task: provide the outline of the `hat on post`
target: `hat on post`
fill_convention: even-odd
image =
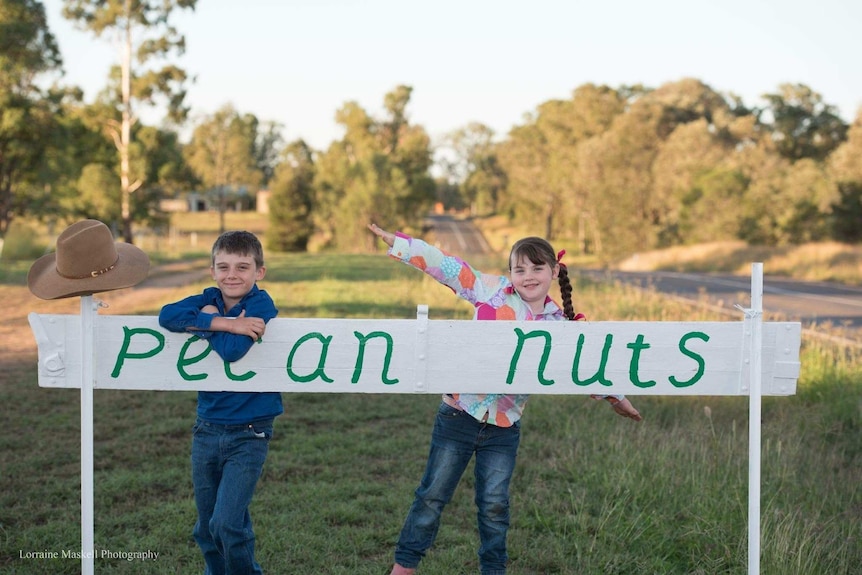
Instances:
[[[28,276],[28,287],[33,294],[42,299],[57,299],[84,295],[130,287],[146,278],[149,270],[149,258],[142,250],[131,244],[114,241],[113,235],[106,225],[99,220],[85,219],[72,224],[61,233],[57,240],[56,251],[41,257],[32,264]]]

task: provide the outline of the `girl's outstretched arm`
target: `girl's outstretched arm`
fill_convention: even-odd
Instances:
[[[372,223],[367,226],[369,230],[383,240],[390,248],[394,245],[395,235],[382,229],[375,224]]]

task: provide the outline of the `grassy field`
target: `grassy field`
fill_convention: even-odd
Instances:
[[[512,488],[511,573],[515,575],[564,574],[744,574],[747,570],[747,486],[748,404],[746,398],[642,397],[635,400],[646,420],[639,424],[615,416],[606,404],[583,397],[534,396],[525,412],[521,450]],[[439,398],[430,396],[295,394],[284,394],[286,413],[278,419],[268,461],[252,507],[259,559],[268,574],[383,575],[391,564],[393,545],[424,464],[431,425]],[[862,380],[859,351],[805,340],[797,395],[763,400],[762,571],[764,575],[852,575],[862,573],[862,481]],[[157,560],[98,558],[96,573],[202,573],[203,562],[190,534],[195,518],[189,469],[190,428],[194,418],[195,393],[102,391],[95,395],[95,480],[96,546],[99,553],[159,553]],[[36,559],[32,555],[80,548],[79,394],[76,390],[40,389],[36,382],[34,349],[26,348],[1,356],[0,508],[0,571],[12,574],[79,573],[79,559]],[[319,255],[270,255],[264,288],[274,296],[283,317],[415,317],[416,303],[429,303],[432,318],[470,318],[471,307],[431,280],[380,255],[357,256]],[[478,573],[472,479],[469,470],[446,513],[436,545],[421,566],[422,575],[454,575]],[[579,283],[575,290],[577,307],[594,320],[721,320],[650,294]],[[4,266],[0,293],[11,312],[10,340],[32,338],[24,318],[27,310],[77,313],[74,302],[49,306],[31,297],[23,285],[27,266]],[[162,304],[209,285],[202,284],[117,297],[108,313],[156,314]]]
[[[725,272],[749,276],[751,262],[763,262],[765,275],[779,275],[814,281],[831,281],[862,286],[862,245],[841,244],[834,242],[826,242],[780,247],[749,246],[742,242],[730,241],[670,248],[635,254],[621,261],[605,262],[592,255],[578,255],[576,247],[578,243],[574,237],[554,238],[555,248],[568,250],[566,260],[571,267],[610,267],[633,271],[665,270],[687,272]],[[158,235],[138,228],[135,243],[158,261],[206,255],[219,230],[219,215],[212,212],[173,213],[169,229],[165,234]],[[14,221],[7,238],[3,258],[4,266],[11,265],[18,259],[29,262],[51,248],[52,236],[50,230],[35,222],[23,219]],[[472,219],[482,231],[492,249],[499,254],[506,255],[515,238],[537,234],[536,230],[519,228],[502,215]],[[225,219],[227,229],[245,229],[264,236],[268,225],[267,215],[253,212],[226,212]],[[0,281],[4,281],[3,271],[0,267]]]

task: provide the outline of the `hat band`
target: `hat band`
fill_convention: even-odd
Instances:
[[[92,271],[85,275],[81,276],[69,276],[64,274],[57,269],[57,274],[66,279],[78,280],[80,279],[95,278],[100,276],[114,269],[116,265],[119,260],[119,255],[114,263],[108,267],[100,270],[96,270]]]

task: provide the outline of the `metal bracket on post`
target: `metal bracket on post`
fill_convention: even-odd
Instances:
[[[414,364],[415,368],[414,391],[418,393],[424,392],[427,382],[428,329],[428,317],[429,307],[425,304],[421,304],[417,306],[417,326],[416,335],[415,358]]]

